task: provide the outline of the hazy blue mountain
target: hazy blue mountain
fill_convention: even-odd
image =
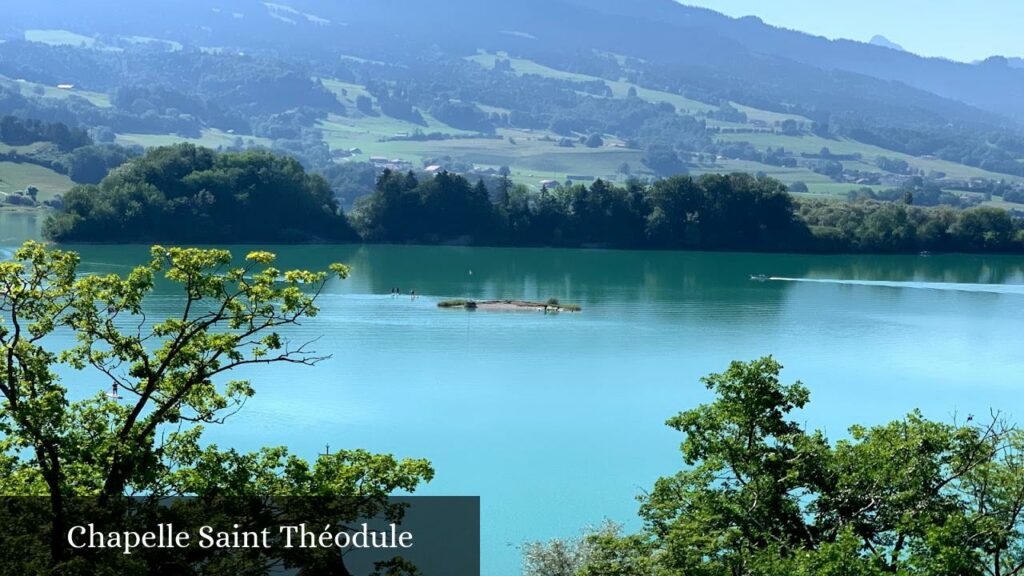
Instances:
[[[881,35],[875,35],[869,40],[869,44],[886,48],[898,51],[907,51],[902,46]]]
[[[843,70],[901,82],[993,111],[1024,119],[1024,71],[1010,67],[989,66],[979,67],[938,58],[928,58],[849,40],[834,40],[767,25],[755,17],[734,19],[707,9],[683,6],[671,0],[639,0],[617,8],[612,0],[572,0],[578,3],[598,6],[607,11],[630,12],[640,17],[674,24],[681,27],[694,27],[735,40],[752,52],[781,57],[827,69]]]
[[[70,3],[60,0],[8,1],[2,33],[14,39],[26,28],[65,28],[81,33],[149,35],[201,46],[244,46],[282,52],[341,50],[351,53],[370,48],[375,55],[393,54],[395,58],[431,46],[455,52],[485,48],[573,61],[578,54],[595,50],[643,59],[662,66],[665,73],[699,85],[706,82],[782,84],[768,99],[788,98],[790,86],[843,92],[852,82],[861,93],[897,82],[1007,116],[1024,119],[1024,71],[1003,59],[972,65],[924,57],[867,43],[829,39],[767,25],[755,17],[734,19],[707,9],[684,6],[672,0],[451,0],[442,4],[411,0],[281,0],[277,3],[254,0],[184,0],[173,2],[150,0],[92,0]]]

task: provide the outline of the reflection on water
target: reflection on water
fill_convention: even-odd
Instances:
[[[769,275],[786,277],[901,282],[924,282],[966,284],[1024,284],[1024,257],[1013,255],[974,255],[948,254],[925,257],[911,255],[893,256],[868,255],[808,257],[807,262],[811,264],[805,268],[802,273],[790,273],[786,270],[768,270]]]
[[[42,226],[45,219],[45,211],[4,208],[0,210],[0,246],[17,246],[27,240],[42,240]]]
[[[768,277],[767,281],[790,282],[800,282],[857,286],[868,286],[901,289],[920,289],[1009,294],[1019,294],[1024,295],[1024,284],[992,284],[970,283],[936,282],[922,282],[908,281],[904,282],[884,281],[802,278]]]

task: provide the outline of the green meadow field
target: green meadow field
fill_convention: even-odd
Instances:
[[[88,47],[95,47],[96,41],[94,38],[75,33],[67,30],[59,29],[29,29],[24,32],[24,37],[25,41],[42,43],[52,45],[64,45]]]
[[[863,157],[862,161],[843,161],[844,166],[848,168],[878,171],[874,161],[880,156],[907,161],[915,169],[944,172],[950,177],[961,178],[983,178],[1012,181],[1021,181],[1019,177],[996,173],[935,158],[917,157],[847,139],[828,139],[809,134],[794,136],[760,133],[762,134],[720,134],[719,139],[723,141],[747,141],[762,151],[770,147],[776,148],[780,146],[799,155],[803,153],[817,154],[822,148],[827,147],[831,153],[843,155],[860,153]]]
[[[203,129],[201,137],[197,138],[184,137],[176,134],[155,134],[123,133],[117,134],[115,141],[119,144],[126,145],[137,145],[147,148],[185,142],[216,149],[220,147],[231,147],[239,136],[216,129]],[[270,140],[251,136],[241,136],[244,143],[266,146],[270,146]]]
[[[0,162],[0,193],[11,194],[23,190],[30,186],[34,186],[39,189],[38,199],[42,201],[51,199],[57,195],[62,194],[74,186],[73,182],[66,176],[40,166],[24,163]]]
[[[0,85],[13,89],[24,95],[34,94],[46,98],[65,99],[73,97],[83,98],[95,106],[103,108],[109,108],[111,104],[109,95],[98,92],[83,90],[76,88],[63,89],[52,86],[27,81],[20,79],[13,79],[0,74]]]

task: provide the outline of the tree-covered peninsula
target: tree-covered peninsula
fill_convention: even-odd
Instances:
[[[356,236],[342,213],[326,181],[321,176],[308,174],[297,160],[263,151],[221,153],[187,144],[154,149],[110,174],[98,184],[75,187],[64,196],[62,210],[47,221],[45,232],[48,238],[63,242],[137,242],[168,241],[189,243],[300,242],[319,241],[324,242],[353,241]]]

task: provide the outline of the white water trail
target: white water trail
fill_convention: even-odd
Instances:
[[[1009,294],[1024,295],[1024,284],[995,284],[973,283],[928,282],[910,281],[879,281],[857,280],[774,277],[767,278],[771,281],[828,284],[907,289],[916,289],[982,293]]]

